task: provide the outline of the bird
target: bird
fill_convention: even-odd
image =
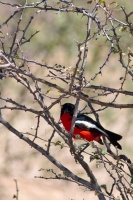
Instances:
[[[88,141],[89,142],[93,141],[97,141],[98,143],[103,144],[102,139],[101,141],[101,136],[105,136],[110,142],[113,146],[119,149],[122,149],[121,145],[117,142],[122,139],[122,136],[106,129],[100,124],[88,116],[84,114],[80,113],[78,113],[75,121],[75,125],[74,130],[72,134],[72,137],[75,139],[83,139]],[[70,103],[64,103],[61,108],[60,119],[64,127],[67,132],[70,132],[71,127],[72,123],[72,120],[75,108],[75,105],[74,105]]]

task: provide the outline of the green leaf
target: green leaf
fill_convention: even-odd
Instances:
[[[99,158],[100,160],[99,155],[91,155],[90,158],[90,162],[94,160],[99,160]]]
[[[45,171],[43,170],[45,169],[42,168],[38,169],[38,171]]]
[[[123,32],[127,30],[127,27],[125,26],[121,26],[119,29],[120,32]]]
[[[93,155],[91,155],[90,158],[90,162],[91,162],[95,159]]]
[[[62,91],[58,90],[58,93],[62,93]]]
[[[62,141],[58,141],[53,144],[56,146],[60,146],[61,149],[63,149],[65,145],[62,143],[60,142]]]
[[[118,53],[119,51],[115,48],[114,47],[112,52],[114,53]]]
[[[19,56],[17,55],[14,57],[17,59],[19,59]]]
[[[56,146],[61,145],[61,141],[57,141],[53,144]]]
[[[103,0],[99,0],[100,3],[105,3],[105,1]]]
[[[65,145],[63,143],[60,145],[61,149],[63,149]]]
[[[87,1],[87,4],[91,4],[92,2],[92,0]]]
[[[49,88],[46,92],[47,95],[50,91],[50,90]]]
[[[107,150],[106,149],[102,149],[101,153],[103,154],[101,155],[105,155],[107,152]]]
[[[104,189],[106,191],[107,191],[107,187],[106,184],[102,184],[100,187]]]
[[[131,177],[131,184],[133,184],[133,174]]]

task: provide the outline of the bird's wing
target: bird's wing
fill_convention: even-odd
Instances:
[[[95,121],[89,117],[82,114],[78,114],[77,118],[75,122],[75,127],[85,130],[91,131],[93,133],[97,133],[102,134],[106,136],[107,136],[107,134],[102,126]]]

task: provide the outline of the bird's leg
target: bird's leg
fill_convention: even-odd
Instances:
[[[79,148],[78,154],[81,154],[90,144],[88,142],[80,145],[79,144],[78,150]]]

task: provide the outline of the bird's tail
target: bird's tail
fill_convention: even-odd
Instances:
[[[121,145],[116,141],[118,141],[122,139],[122,136],[113,132],[106,130],[106,132],[108,136],[108,138],[111,143],[112,144],[119,149],[122,149]]]

